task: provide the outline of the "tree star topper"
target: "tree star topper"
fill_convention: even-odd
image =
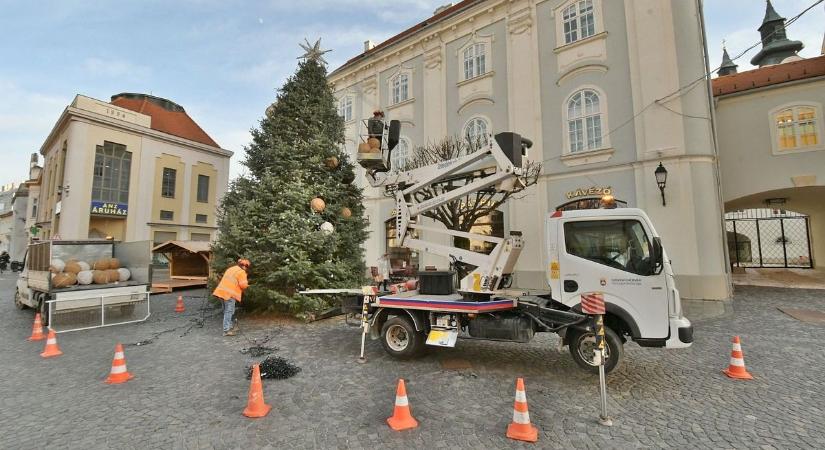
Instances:
[[[326,65],[327,63],[323,57],[324,54],[329,52],[332,50],[321,50],[320,45],[321,39],[319,38],[314,44],[310,44],[308,40],[305,37],[305,44],[299,43],[300,47],[305,51],[304,55],[298,58],[317,62],[321,64]]]

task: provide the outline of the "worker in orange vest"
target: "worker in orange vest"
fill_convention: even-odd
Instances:
[[[223,336],[235,336],[236,327],[233,322],[233,318],[235,311],[235,302],[241,302],[243,291],[248,288],[247,273],[251,265],[250,261],[246,259],[239,259],[236,265],[227,269],[216,289],[214,290],[213,295],[223,300]]]

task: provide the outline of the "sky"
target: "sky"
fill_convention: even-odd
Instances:
[[[255,127],[283,81],[295,70],[302,40],[322,38],[322,48],[334,50],[325,56],[331,70],[362,51],[365,39],[379,42],[430,16],[446,0],[302,0],[297,3],[279,0],[145,0],[141,1],[67,0],[12,1],[0,0],[0,155],[0,185],[26,179],[30,154],[37,152],[57,119],[77,93],[104,100],[119,92],[141,92],[167,98],[183,106],[189,114],[221,147],[236,152],[231,162],[230,177],[243,173],[243,149],[250,139],[249,130]],[[704,0],[711,67],[719,66],[723,38],[732,57],[756,42],[766,3],[762,0]],[[819,55],[825,30],[825,8],[820,4],[787,29],[790,38],[804,42],[803,58]],[[787,19],[796,15],[816,0],[773,0],[776,10]],[[750,69],[749,59],[759,50],[758,46],[736,61],[741,71]]]

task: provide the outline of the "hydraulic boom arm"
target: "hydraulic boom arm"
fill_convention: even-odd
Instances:
[[[406,171],[377,170],[372,162],[368,168],[369,183],[374,187],[383,187],[395,192],[396,208],[396,230],[401,246],[446,257],[452,261],[475,266],[474,270],[461,281],[460,291],[468,293],[492,294],[506,285],[506,278],[510,276],[523,246],[520,232],[512,231],[510,237],[504,238],[424,226],[419,221],[418,217],[449,202],[480,191],[493,188],[498,192],[507,192],[523,185],[523,178],[526,174],[525,162],[526,149],[532,146],[532,142],[515,133],[504,132],[487,139],[487,144],[476,152],[449,160]],[[427,235],[439,234],[493,243],[494,247],[489,255],[429,241],[415,237],[413,230],[424,231]],[[480,173],[464,185],[420,202],[416,201],[416,193],[441,182],[466,173]],[[394,142],[392,136],[387,141]]]

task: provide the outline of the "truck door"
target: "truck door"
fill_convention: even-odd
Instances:
[[[652,262],[652,233],[638,218],[617,216],[601,217],[564,218],[558,221],[559,235],[558,239],[562,302],[571,307],[580,303],[581,293],[603,292],[605,301],[623,309],[635,320],[642,338],[667,338],[669,329],[667,288],[664,276],[654,274]]]
[[[22,268],[19,274],[16,282],[16,286],[22,301],[24,303],[31,306],[30,294],[30,290],[28,284],[28,269],[27,265],[28,261],[28,249],[25,254],[23,259]]]

